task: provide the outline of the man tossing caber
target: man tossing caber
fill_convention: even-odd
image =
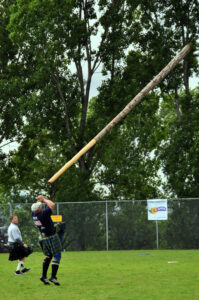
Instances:
[[[34,222],[40,233],[39,242],[45,257],[43,262],[42,275],[39,279],[46,285],[50,285],[49,280],[56,285],[60,285],[56,277],[59,265],[61,259],[61,255],[62,247],[60,238],[57,232],[53,222],[51,218],[52,212],[55,206],[54,202],[45,198],[43,195],[39,195],[36,203],[32,204],[31,208],[32,214],[32,218]],[[51,277],[47,281],[47,274],[48,268],[52,259],[53,257],[52,266],[52,272]],[[44,210],[42,207],[42,203],[46,204],[47,207]]]

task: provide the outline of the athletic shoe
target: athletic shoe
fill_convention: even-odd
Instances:
[[[57,279],[52,277],[48,279],[50,280],[48,281],[50,281],[56,285],[60,285],[60,284],[57,280]]]
[[[24,268],[24,270],[23,268],[21,272],[24,274],[26,273],[31,269],[29,268]]]
[[[15,273],[13,274],[18,275],[23,275],[23,273],[19,271],[15,271]]]
[[[46,278],[44,277],[40,277],[40,280],[46,285],[50,285],[50,284]]]

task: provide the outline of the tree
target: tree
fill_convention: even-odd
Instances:
[[[117,172],[112,177],[124,172],[124,177],[130,177],[133,184],[135,178],[134,174],[140,174],[134,195],[139,198],[146,197],[145,185],[150,186],[150,194],[154,195],[158,193],[153,176],[157,170],[160,162],[151,160],[150,153],[155,149],[165,133],[157,117],[158,107],[157,91],[150,95],[151,105],[141,105],[136,111],[139,117],[134,119],[140,126],[131,126],[131,118],[127,119],[127,124],[114,131],[101,143],[93,148],[77,162],[73,169],[51,187],[46,184],[49,177],[70,158],[76,154],[117,112],[160,70],[182,46],[181,39],[185,31],[180,31],[181,25],[188,26],[188,19],[192,24],[183,42],[193,42],[198,33],[195,21],[197,16],[196,1],[190,1],[184,15],[178,15],[177,22],[173,19],[176,29],[176,35],[173,39],[170,23],[171,13],[170,6],[163,5],[157,1],[116,1],[104,0],[97,3],[91,0],[71,1],[20,1],[9,3],[7,9],[9,25],[5,27],[10,31],[9,40],[15,47],[14,62],[11,70],[18,70],[15,74],[17,83],[21,82],[20,89],[15,89],[19,95],[15,97],[19,104],[17,111],[23,121],[18,129],[18,135],[21,139],[19,149],[3,160],[4,173],[1,173],[2,183],[13,190],[26,189],[33,194],[39,190],[49,191],[50,197],[82,200],[88,200],[100,196],[95,190],[95,182],[102,179],[105,184],[111,182],[111,178],[107,178],[108,170],[114,167],[108,155],[109,151],[113,151],[113,157],[118,156],[109,142],[117,146],[121,143],[132,145],[129,154],[127,148],[121,151],[122,155],[119,160],[123,164],[117,166]],[[178,92],[173,99],[173,90],[178,91],[182,84],[182,69],[178,68],[161,87],[161,93],[169,92],[177,108]],[[89,100],[90,89],[93,76],[101,63],[103,75],[109,74],[108,80],[104,81],[99,91],[99,96]],[[197,65],[196,59],[192,56],[183,72],[189,76]],[[129,164],[128,155],[130,159],[136,156],[139,162],[135,166],[121,172],[120,166]],[[132,44],[136,48],[126,57],[125,50]],[[149,116],[149,123],[143,123],[142,110]],[[105,166],[107,173],[102,177],[98,171]],[[131,143],[131,130],[135,128],[136,133]],[[82,192],[73,192],[71,183]],[[171,0],[170,4],[177,12],[178,7]],[[154,126],[150,136],[149,131],[150,126]],[[116,196],[121,189],[117,185]],[[87,67],[87,72],[83,67],[84,63]],[[139,194],[140,184],[143,190]],[[127,191],[122,196],[129,196]],[[182,22],[186,16],[186,23]],[[176,80],[175,87],[172,83]],[[125,64],[126,68],[121,67]]]
[[[197,47],[198,42],[199,32],[197,24],[199,16],[198,1],[194,0],[188,1],[175,1],[172,0],[168,1],[141,1],[140,8],[139,22],[143,23],[141,34],[138,36],[137,41],[141,50],[148,55],[151,62],[151,68],[155,70],[155,69],[159,68],[177,52],[177,49],[181,48],[188,43],[191,43],[193,48],[193,54],[188,56],[184,59],[183,64],[170,73],[166,80],[160,85],[161,91],[164,93],[169,93],[172,102],[175,108],[178,119],[180,119],[180,111],[178,103],[178,93],[184,86],[187,96],[189,93],[189,83],[190,77],[198,68],[198,63],[196,57],[196,52],[194,51]]]
[[[17,47],[20,54],[20,66],[27,71],[23,79],[27,84],[27,92],[23,94],[20,110],[25,120],[23,131],[23,141],[17,153],[11,158],[6,166],[20,167],[20,173],[23,174],[23,169],[17,161],[26,161],[26,170],[31,174],[32,163],[28,163],[29,157],[33,160],[37,160],[38,148],[35,142],[41,142],[44,133],[46,136],[46,146],[50,145],[51,151],[57,152],[60,160],[54,164],[54,170],[60,165],[72,154],[76,154],[91,137],[94,131],[94,123],[90,129],[87,124],[92,117],[88,112],[88,102],[92,77],[101,62],[104,66],[104,70],[110,71],[112,81],[116,73],[116,64],[123,58],[125,49],[129,46],[130,40],[128,33],[131,22],[130,17],[137,5],[128,9],[128,1],[99,1],[99,18],[95,11],[95,1],[83,1],[68,2],[46,1],[42,2],[38,1],[19,1],[11,6],[10,23],[8,27],[10,34],[10,38]],[[84,173],[80,177],[84,182],[88,181],[101,154],[101,146],[96,148],[78,161],[79,168]],[[93,37],[100,34],[100,30],[102,31],[98,48],[93,46]],[[50,192],[52,197],[58,189],[56,184]],[[53,168],[49,166],[46,177],[46,182]],[[87,63],[87,74],[85,75],[82,64]],[[70,68],[72,62],[76,68],[72,75]],[[27,180],[22,174],[21,179]],[[82,172],[77,171],[77,176]],[[46,184],[45,189],[49,189]],[[30,180],[26,183],[30,184]]]
[[[20,96],[24,89],[23,82],[20,77],[22,70],[18,64],[18,67],[16,62],[19,58],[17,54],[17,47],[12,42],[9,37],[9,31],[7,30],[7,26],[9,22],[9,7],[13,1],[4,1],[2,0],[0,4],[0,92],[0,150],[1,160],[5,159],[1,152],[2,148],[2,144],[6,144],[6,140],[18,139],[20,134],[20,130],[23,124],[22,115],[21,117],[19,107],[20,105]]]
[[[114,205],[109,205],[109,249],[116,249],[120,250],[133,249],[145,249],[154,248],[155,243],[155,236],[154,225],[152,222],[148,222],[146,214],[146,203],[140,202],[125,203],[121,202]]]
[[[160,156],[156,150],[157,160],[159,156],[161,166],[164,173],[168,179],[168,185],[165,186],[165,193],[171,192],[180,197],[189,197],[198,195],[197,172],[193,174],[193,170],[197,170],[197,159],[193,159],[194,155],[192,151],[190,156],[190,149],[196,148],[197,141],[195,123],[197,116],[197,106],[196,104],[198,96],[196,91],[190,91],[189,84],[190,75],[197,71],[198,67],[197,55],[196,51],[198,43],[199,32],[197,24],[199,15],[198,2],[194,0],[188,1],[154,1],[149,3],[149,1],[142,1],[140,5],[140,17],[139,21],[143,24],[142,31],[137,40],[140,48],[148,57],[152,61],[151,65],[151,69],[159,68],[161,64],[164,64],[167,59],[173,55],[179,47],[191,42],[193,47],[193,54],[186,57],[182,65],[175,69],[160,86],[162,99],[160,107],[160,122],[164,128],[162,138],[160,145]]]
[[[167,242],[167,247],[174,249],[197,249],[199,240],[198,236],[199,232],[198,227],[199,223],[198,212],[198,201],[193,200],[191,201],[186,201],[180,200],[175,202],[174,200],[170,208],[172,212],[169,217],[168,224],[164,233],[164,238]]]
[[[185,93],[182,93],[179,97],[179,105],[181,113],[181,119],[180,123],[175,117],[175,112],[170,105],[164,105],[161,113],[165,115],[164,120],[167,131],[167,137],[160,147],[159,156],[162,162],[162,167],[168,179],[167,188],[169,191],[178,197],[198,197],[199,191],[198,163],[198,141],[199,143],[198,134],[198,123],[199,111],[198,106],[199,92],[198,89],[190,92],[189,103],[189,109],[187,106],[187,97]]]

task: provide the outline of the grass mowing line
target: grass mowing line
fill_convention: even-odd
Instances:
[[[111,251],[69,252],[62,253],[62,258],[58,275],[61,286],[44,286],[39,279],[41,272],[42,263],[44,257],[42,253],[34,253],[25,260],[25,266],[31,268],[30,272],[22,276],[15,276],[14,273],[17,262],[8,262],[8,254],[0,254],[1,273],[0,280],[0,300],[9,300],[14,298],[16,300],[36,300],[45,299],[56,300],[60,299],[77,300],[143,300],[147,299],[176,300],[189,300],[199,299],[199,250],[143,250],[141,251]],[[171,261],[176,261],[179,263],[167,263]],[[49,267],[48,276],[52,272]]]

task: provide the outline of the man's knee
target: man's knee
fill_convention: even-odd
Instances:
[[[44,263],[49,264],[52,258],[52,256],[46,256],[44,259]]]
[[[59,263],[61,259],[61,251],[59,252],[58,253],[54,255],[54,261],[57,261]]]

